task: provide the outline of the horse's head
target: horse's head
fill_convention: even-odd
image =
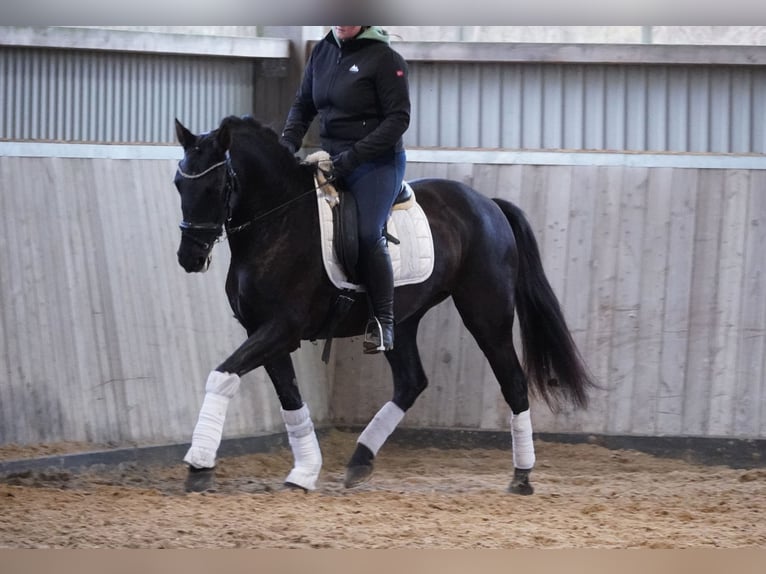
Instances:
[[[227,152],[230,144],[230,132],[225,122],[214,132],[196,135],[191,132],[176,119],[175,124],[177,138],[184,151],[184,157],[179,163],[174,182],[181,199],[182,220],[180,224],[181,240],[177,254],[179,263],[187,272],[203,272],[208,269],[211,259],[213,246],[222,233],[229,214],[231,194],[234,177]]]

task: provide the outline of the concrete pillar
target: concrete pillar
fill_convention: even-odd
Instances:
[[[327,28],[319,26],[263,26],[258,29],[259,36],[264,37],[289,39],[291,44],[290,57],[287,61],[261,62],[255,72],[255,89],[254,116],[277,131],[281,130],[301,79],[304,67],[309,55],[308,42],[319,40],[325,35]],[[306,137],[307,144],[313,144],[318,141],[316,121]]]

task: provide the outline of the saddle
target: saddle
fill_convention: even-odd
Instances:
[[[331,162],[328,154],[322,150],[308,156],[305,161],[316,165],[315,178],[320,224],[320,238],[325,268],[329,279],[340,291],[329,311],[324,325],[312,340],[322,338],[326,339],[322,360],[327,363],[329,359],[330,347],[334,332],[357,298],[357,294],[366,290],[360,281],[357,265],[359,258],[359,245],[357,227],[357,206],[353,194],[337,189],[329,177]],[[407,182],[403,182],[384,230],[385,235],[390,244],[395,286],[416,283],[427,279],[433,268],[433,245],[429,225],[421,207],[417,203],[413,189]],[[403,244],[397,234],[408,242]]]
[[[348,279],[352,283],[359,283],[357,267],[359,253],[359,245],[357,231],[357,209],[356,200],[352,193],[342,191],[338,192],[338,202],[332,206],[333,228],[333,250]],[[405,208],[409,202],[414,201],[414,193],[408,182],[403,182],[394,203],[393,210]],[[384,234],[389,243],[400,244],[399,239],[390,234],[387,225],[384,229]]]
[[[356,198],[352,194],[340,189],[330,181],[328,176],[331,163],[328,152],[320,151],[309,155],[306,159],[306,163],[315,163],[317,167],[317,186],[323,189],[325,198],[331,207],[333,228],[333,248],[335,255],[347,278],[350,283],[360,283],[357,267],[359,255],[359,246],[357,230],[358,222]],[[395,199],[392,210],[405,209],[411,206],[415,199],[414,192],[408,182],[403,181],[400,190]],[[399,239],[390,234],[386,225],[384,233],[389,243],[400,244]]]

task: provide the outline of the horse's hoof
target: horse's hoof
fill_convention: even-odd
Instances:
[[[356,465],[347,467],[344,484],[346,488],[352,488],[360,485],[368,481],[371,477],[373,473],[373,465]]]
[[[524,495],[532,495],[534,492],[534,488],[528,483],[518,483],[512,482],[508,488],[508,492],[513,494]]]
[[[308,493],[309,491],[308,489],[292,482],[285,481],[284,484],[283,482],[284,486],[287,490],[296,491],[301,491],[304,493]]]
[[[190,466],[185,483],[185,488],[186,492],[203,492],[214,489],[215,485],[215,477],[214,468],[205,468],[199,469]]]
[[[515,469],[514,476],[508,488],[509,493],[521,495],[531,495],[535,492],[529,481],[529,476],[530,470],[525,470]]]

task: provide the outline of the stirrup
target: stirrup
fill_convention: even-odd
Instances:
[[[367,354],[372,354],[385,351],[383,339],[382,327],[376,316],[372,316],[368,321],[365,330],[363,344],[363,351]]]

